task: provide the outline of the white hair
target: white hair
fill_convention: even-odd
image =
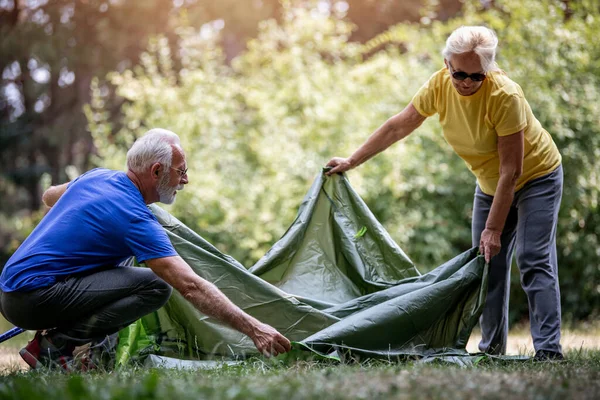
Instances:
[[[449,61],[451,56],[464,53],[473,52],[478,55],[484,72],[499,70],[495,61],[496,51],[498,43],[498,39],[494,31],[484,26],[462,26],[451,33],[446,42],[446,46],[442,52],[443,57]]]
[[[180,139],[174,132],[164,129],[156,128],[148,131],[134,143],[127,153],[127,168],[136,173],[142,173],[156,163],[161,163],[167,170],[171,167],[173,151],[173,146],[180,146]]]

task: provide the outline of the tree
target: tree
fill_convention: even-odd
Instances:
[[[175,46],[182,30],[210,35],[212,31],[220,31],[219,40],[228,63],[244,49],[247,40],[256,35],[260,21],[281,16],[281,3],[277,0],[267,0],[246,2],[199,0],[150,0],[142,2],[122,0],[35,0],[7,0],[0,3],[0,70],[2,74],[0,85],[0,195],[3,199],[0,205],[0,216],[5,222],[0,230],[0,249],[4,249],[15,231],[27,232],[33,226],[27,215],[40,209],[41,183],[62,183],[91,167],[90,159],[95,152],[82,109],[90,100],[90,83],[94,77],[103,78],[108,71],[122,71],[139,63],[139,57],[152,35],[161,34]],[[108,101],[113,125],[118,125],[121,100],[112,96],[112,87],[102,84],[101,90],[107,93],[104,101]],[[174,70],[180,69],[179,54],[171,56]],[[418,9],[419,0],[402,3],[413,5]],[[351,5],[352,9],[360,7],[359,2]],[[368,18],[361,21],[367,24],[373,23]],[[19,233],[17,243],[24,236]]]

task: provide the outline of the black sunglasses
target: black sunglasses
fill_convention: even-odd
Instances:
[[[472,81],[480,82],[486,79],[486,74],[480,73],[475,73],[469,74],[465,72],[461,71],[452,71],[453,69],[452,65],[449,62],[449,65],[451,69],[450,71],[453,78],[457,80],[462,81],[470,77]]]

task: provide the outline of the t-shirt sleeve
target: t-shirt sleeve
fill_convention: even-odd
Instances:
[[[102,170],[101,168],[95,168],[91,170],[86,172],[81,175],[80,175],[71,181],[67,183],[67,188],[71,187],[71,185],[83,178],[96,173]]]
[[[150,215],[143,215],[132,220],[125,238],[126,244],[130,249],[140,263],[146,260],[172,256],[176,256],[177,254],[162,226]]]
[[[497,108],[495,115],[495,129],[498,136],[506,136],[511,135],[523,129],[527,126],[527,117],[525,99],[518,94],[510,94],[502,98]]]
[[[436,73],[419,89],[413,98],[412,103],[415,108],[421,115],[425,117],[429,117],[437,113],[436,102],[436,95],[437,77],[438,73]]]

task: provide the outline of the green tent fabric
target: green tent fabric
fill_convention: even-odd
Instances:
[[[249,270],[231,257],[223,254],[197,234],[161,208],[151,205],[152,210],[167,232],[176,249],[198,275],[213,283],[241,309],[278,330],[301,348],[323,355],[384,358],[410,356],[429,356],[434,354],[457,355],[466,354],[465,346],[484,304],[487,285],[487,267],[476,249],[471,249],[424,275],[420,274],[408,257],[390,237],[343,175],[327,176],[321,173],[317,177],[304,199],[294,222],[280,240]],[[183,359],[239,358],[258,354],[248,337],[199,312],[175,291],[165,306],[120,332],[118,363],[126,363],[131,357],[139,358],[152,354]]]

